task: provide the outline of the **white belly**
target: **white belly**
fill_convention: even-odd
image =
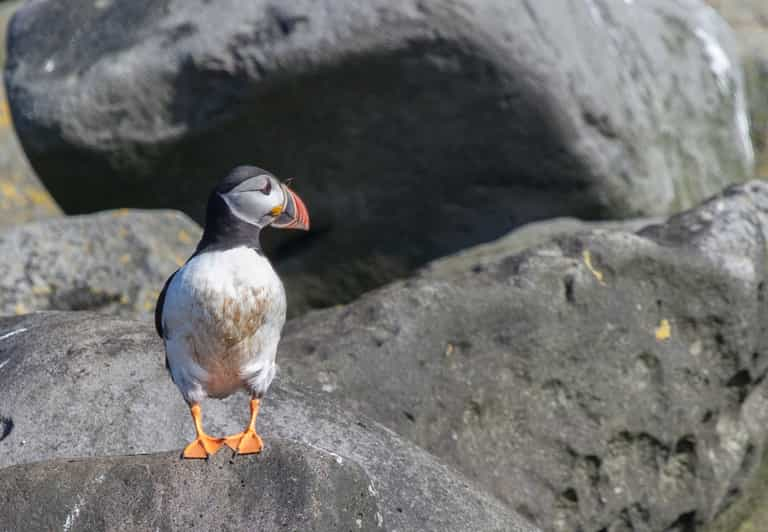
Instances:
[[[259,395],[265,392],[274,375],[276,350],[285,320],[286,301],[283,286],[267,259],[250,248],[240,247],[229,250],[206,252],[192,259],[176,274],[168,287],[162,313],[163,327],[169,364],[174,381],[188,400],[198,401],[207,396],[222,397],[244,387]]]

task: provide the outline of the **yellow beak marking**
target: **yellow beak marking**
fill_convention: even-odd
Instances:
[[[283,209],[283,207],[281,206],[277,206],[270,210],[270,212],[271,216],[276,217],[277,217],[282,213]]]

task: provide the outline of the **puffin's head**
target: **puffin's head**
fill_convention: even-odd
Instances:
[[[213,193],[222,199],[233,216],[249,224],[262,228],[270,225],[275,228],[309,230],[309,215],[304,203],[295,192],[269,172],[254,166],[239,166],[227,175],[217,186]]]

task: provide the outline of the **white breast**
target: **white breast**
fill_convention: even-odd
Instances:
[[[174,381],[188,400],[199,401],[207,395],[219,397],[228,395],[243,386],[259,396],[265,392],[274,375],[274,363],[277,346],[285,319],[286,301],[282,283],[266,258],[250,248],[239,247],[229,250],[207,252],[193,258],[175,275],[168,288],[162,312],[163,327],[169,364]]]

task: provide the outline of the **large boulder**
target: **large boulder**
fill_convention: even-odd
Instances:
[[[21,314],[37,310],[97,310],[116,314],[151,317],[156,299],[167,277],[181,265],[192,252],[200,234],[200,226],[178,211],[133,211],[124,209],[94,214],[39,221],[10,228],[0,234],[0,314]]]
[[[768,435],[768,353],[766,277],[768,270],[768,183],[754,182],[730,189],[700,207],[634,233],[601,229],[562,238],[520,254],[506,253],[501,245],[474,264],[460,256],[460,267],[427,269],[417,278],[384,287],[347,306],[313,312],[288,324],[279,353],[284,375],[299,380],[392,428],[455,466],[545,528],[556,531],[692,530],[710,521],[738,497],[758,468]]]
[[[61,214],[60,209],[42,185],[29,164],[16,136],[7,102],[4,84],[0,83],[0,229],[32,220],[54,217]],[[5,43],[7,21],[22,2],[18,0],[0,3],[0,43]],[[0,66],[5,64],[5,45],[0,47]]]
[[[0,466],[20,466],[0,471],[0,501],[8,501],[0,511],[0,517],[20,515],[40,518],[41,528],[62,528],[66,520],[88,519],[87,524],[133,523],[130,529],[223,529],[252,515],[265,520],[280,519],[300,530],[343,530],[353,516],[362,522],[356,529],[535,532],[525,520],[424,451],[364,417],[343,411],[318,394],[276,383],[263,403],[258,425],[267,449],[262,457],[238,457],[232,465],[216,456],[213,463],[177,464],[172,455],[103,457],[177,450],[193,437],[192,423],[185,404],[166,372],[162,345],[151,324],[84,312],[48,312],[0,319]],[[230,434],[241,430],[247,419],[247,396],[238,394],[224,401],[210,400],[203,403],[205,429],[212,434]],[[214,514],[199,517],[187,506],[202,500]],[[57,460],[42,464],[21,466],[30,462],[79,457],[96,458],[69,463]],[[7,485],[30,490],[13,494],[2,488]],[[269,493],[251,495],[263,486]],[[320,526],[335,519],[339,526]],[[252,523],[248,529],[263,529]],[[237,508],[236,518],[228,511]]]
[[[429,259],[498,237],[524,222],[561,215],[597,218],[664,214],[687,206],[752,173],[752,157],[742,78],[730,29],[699,0],[587,1],[567,3],[454,0],[304,0],[288,5],[247,0],[94,2],[90,0],[37,0],[18,11],[11,23],[6,77],[14,119],[26,151],[51,192],[69,213],[119,206],[177,207],[200,221],[209,187],[234,165],[253,161],[284,177],[297,176],[296,187],[311,209],[314,230],[303,247],[285,239],[273,244],[287,280],[300,276],[304,304],[319,306],[352,299],[362,291],[408,271]]]

